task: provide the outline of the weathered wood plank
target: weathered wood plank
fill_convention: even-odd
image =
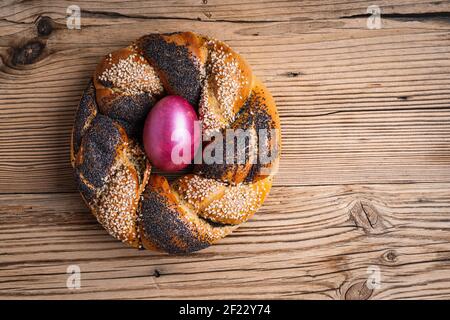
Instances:
[[[330,0],[322,0],[318,2],[313,0],[305,1],[291,1],[281,0],[256,2],[252,1],[220,0],[190,0],[174,1],[158,0],[136,1],[98,1],[82,0],[75,2],[82,10],[82,17],[87,20],[100,17],[115,19],[123,18],[140,20],[165,18],[174,20],[228,21],[235,22],[282,21],[311,20],[337,18],[349,18],[365,14],[368,7],[374,4],[373,1],[344,1],[338,2]],[[55,19],[63,20],[66,16],[66,8],[75,3],[70,0],[64,1],[60,0],[16,1],[3,0],[0,4],[4,21],[16,23],[33,23],[38,15],[47,15]],[[447,12],[450,6],[447,1],[401,0],[391,1],[383,0],[376,2],[384,14],[389,15],[395,14],[402,15],[410,15]]]
[[[450,184],[418,184],[414,185],[358,185],[315,187],[278,187],[273,190],[260,214],[215,246],[189,256],[170,256],[127,248],[107,235],[83,206],[78,194],[26,195],[0,195],[0,298],[60,297],[95,298],[245,298],[257,296],[263,298],[359,298],[350,287],[367,279],[367,267],[375,266],[381,269],[381,288],[369,293],[370,298],[450,298]],[[82,289],[73,291],[66,288],[66,267],[72,264],[80,265],[82,272]]]
[[[272,298],[377,299],[450,298],[450,56],[450,1],[377,1],[382,11],[382,30],[368,30],[366,9],[372,1],[238,1],[234,0],[216,1],[76,1],[82,10],[82,30],[68,30],[65,25],[66,8],[73,2],[57,0],[14,1],[0,0],[0,298]],[[270,196],[259,214],[216,246],[188,256],[171,256],[129,249],[106,234],[88,212],[74,188],[69,163],[69,134],[78,99],[100,57],[142,35],[151,32],[169,32],[190,29],[222,39],[243,54],[275,96],[282,121],[284,149],[280,171]],[[34,41],[38,44],[38,54],[33,64],[21,65],[14,60],[14,51]],[[71,264],[80,265],[82,272],[82,289],[73,291],[66,288],[66,267]],[[368,266],[381,270],[381,288],[373,290],[362,289],[368,276]],[[50,17],[51,33],[38,35],[37,23],[42,16]]]

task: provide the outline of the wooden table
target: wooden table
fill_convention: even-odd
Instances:
[[[41,0],[29,1],[0,1],[0,298],[163,298],[200,298],[365,299],[450,298],[450,1],[330,1],[240,1],[236,0],[134,1]],[[186,256],[172,256],[130,249],[108,235],[88,212],[75,188],[69,161],[69,137],[75,110],[81,94],[100,57],[146,33],[191,30],[225,40],[242,54],[274,94],[282,120],[283,152],[280,170],[268,200],[258,214],[233,234],[211,248]],[[67,29],[66,8],[75,4],[81,8],[81,29]],[[67,289],[67,269],[72,264],[81,268],[81,289]],[[366,9],[371,5],[378,5],[381,11],[381,25]]]

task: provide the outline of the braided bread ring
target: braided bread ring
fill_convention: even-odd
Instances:
[[[187,253],[205,248],[227,235],[252,216],[262,204],[271,188],[273,177],[277,173],[281,147],[280,122],[274,101],[268,90],[253,74],[245,60],[223,42],[189,32],[166,34],[151,34],[142,37],[126,48],[114,52],[105,57],[98,66],[80,101],[76,114],[71,139],[71,163],[74,169],[75,180],[82,197],[96,218],[111,235],[133,247],[176,253]],[[151,172],[151,166],[144,153],[140,136],[145,117],[156,101],[167,94],[180,95],[197,107],[205,135],[220,133],[225,136],[228,129],[242,129],[249,133],[248,145],[242,150],[236,150],[235,158],[241,153],[245,153],[245,163],[206,164],[194,164],[193,171],[169,184],[166,178]],[[270,163],[262,163],[257,154],[248,151],[259,148],[262,137],[257,135],[260,129],[271,130],[263,144],[274,152]],[[208,151],[209,144],[204,144],[203,153]]]

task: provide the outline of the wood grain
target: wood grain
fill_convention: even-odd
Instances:
[[[450,251],[448,245],[450,198],[450,184],[406,184],[402,185],[363,185],[303,187],[279,187],[274,190],[260,214],[217,245],[201,252],[185,256],[172,256],[128,249],[107,235],[81,203],[77,194],[33,195],[3,195],[0,199],[2,211],[0,252],[2,257],[0,280],[0,297],[93,298],[247,298],[253,296],[264,298],[349,298],[349,287],[367,279],[367,266],[378,266],[382,273],[382,287],[371,293],[370,298],[402,298],[447,297],[450,283]],[[66,289],[66,267],[72,264],[78,264],[82,271],[82,289],[71,291]],[[371,215],[372,227],[363,211],[354,209],[362,205],[376,211],[375,217]]]
[[[0,4],[0,298],[99,298],[195,298],[446,299],[450,296],[450,1],[377,1],[382,11],[382,29],[369,31],[366,26],[368,1],[271,1],[76,1],[82,11],[82,30],[70,30],[65,27],[66,9],[73,1],[6,1]],[[101,56],[148,32],[170,32],[179,30],[192,30],[222,39],[242,54],[274,95],[282,119],[283,153],[280,170],[273,189],[260,214],[214,247],[188,256],[170,256],[129,249],[108,236],[87,211],[75,189],[69,162],[69,136],[75,110],[82,91]],[[82,289],[68,291],[66,268],[72,264],[80,265],[82,272]],[[368,266],[381,268],[381,288],[367,290]]]

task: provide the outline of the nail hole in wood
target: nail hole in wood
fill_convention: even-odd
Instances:
[[[294,78],[299,76],[300,74],[301,76],[301,72],[287,72],[285,75],[290,78]]]

